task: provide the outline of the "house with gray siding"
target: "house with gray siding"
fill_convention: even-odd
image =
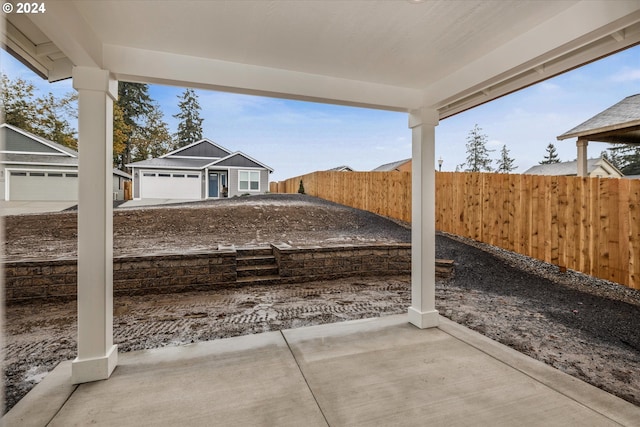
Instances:
[[[78,166],[79,152],[11,125],[5,123],[0,125],[0,200],[67,201],[76,201],[78,197]],[[114,168],[113,173],[113,190],[114,200],[122,200],[124,196],[124,182],[131,180],[130,175]]]
[[[269,189],[269,175],[274,170],[253,158],[239,151],[233,152],[219,145],[213,141],[205,138],[159,157],[128,164],[132,171],[133,181],[133,199],[213,199],[243,195],[265,194]]]

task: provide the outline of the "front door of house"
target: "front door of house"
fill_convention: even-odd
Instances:
[[[213,198],[218,198],[219,196],[219,174],[216,172],[210,172],[209,175],[209,186],[208,197]]]

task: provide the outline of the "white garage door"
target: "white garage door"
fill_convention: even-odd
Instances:
[[[160,173],[154,172],[142,172],[140,193],[142,199],[201,199],[201,193],[200,174],[191,172],[164,172]]]
[[[9,171],[9,200],[59,201],[73,201],[78,199],[78,174],[75,172],[65,172],[41,170],[42,171]]]

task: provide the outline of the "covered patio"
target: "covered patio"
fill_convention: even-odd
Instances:
[[[45,14],[5,14],[4,45],[13,54],[49,81],[71,78],[79,96],[78,127],[79,134],[78,287],[78,355],[71,365],[64,364],[53,373],[63,378],[56,390],[64,396],[75,390],[51,425],[85,424],[96,412],[87,413],[85,402],[99,401],[111,415],[132,421],[134,412],[149,420],[161,413],[133,398],[149,391],[169,394],[179,408],[194,399],[241,396],[245,400],[261,389],[270,396],[274,387],[290,390],[283,382],[290,381],[309,411],[299,416],[333,425],[371,423],[362,409],[376,401],[372,380],[386,369],[402,380],[397,389],[382,381],[384,407],[394,411],[405,392],[425,401],[457,402],[436,412],[441,423],[476,424],[478,414],[504,399],[516,399],[522,411],[511,414],[489,410],[506,418],[487,418],[491,423],[526,420],[537,425],[540,415],[531,412],[536,395],[517,400],[514,384],[531,382],[530,375],[487,356],[487,351],[455,341],[435,309],[435,128],[442,119],[628,47],[640,43],[640,4],[636,1],[409,1],[321,1],[163,2],[77,1],[47,2]],[[195,365],[190,347],[122,355],[120,369],[107,381],[118,365],[118,349],[113,343],[113,249],[111,185],[112,157],[112,105],[117,96],[117,80],[189,87],[406,112],[412,133],[412,302],[405,317],[371,335],[347,325],[336,325],[316,337],[314,329],[240,339],[232,344],[209,342],[192,347],[210,367]],[[240,373],[261,366],[249,361],[230,370],[237,374],[229,383],[217,374],[229,346],[245,350],[233,355],[250,358],[255,345],[272,350],[282,374],[257,384]],[[173,369],[158,369],[174,359],[177,367],[195,366],[196,377],[207,369],[222,383],[205,383],[223,391],[219,397],[202,393],[186,377],[172,376]],[[550,393],[544,400],[558,409],[550,413],[591,420],[582,403]],[[111,387],[127,378],[145,386],[122,400]],[[424,424],[430,412],[401,405],[408,424]],[[330,373],[341,366],[362,367],[361,377],[339,376],[314,375],[316,369]],[[353,381],[360,383],[364,401],[350,400],[340,392]],[[487,402],[485,390],[488,379],[502,377],[497,400]],[[370,361],[398,360],[390,365],[363,364],[347,356],[366,353]],[[438,372],[458,372],[464,375],[448,386],[437,376]],[[330,351],[348,365],[317,364]],[[344,415],[325,415],[326,399],[336,404]],[[472,352],[476,361],[455,362],[458,350]],[[276,425],[264,410],[253,423]],[[314,382],[333,391],[317,398]],[[206,415],[209,407],[202,402],[191,410]],[[488,372],[495,373],[468,383],[465,378]],[[406,333],[414,342],[406,346],[400,341]],[[543,369],[543,377],[563,376]],[[114,421],[100,415],[99,421],[108,424]],[[304,377],[288,377],[298,369]],[[437,369],[424,372],[422,363]],[[585,384],[570,380],[578,389]],[[460,398],[447,400],[461,390]],[[26,413],[35,418],[34,407]]]
[[[444,318],[440,318],[438,328],[420,330],[407,323],[404,314],[376,319],[368,319],[231,338],[182,346],[121,354],[119,365],[109,380],[79,385],[71,384],[71,362],[62,363],[2,419],[7,426],[138,425],[311,426],[377,425],[390,426],[445,425],[449,426],[578,425],[590,426],[637,425],[640,409],[632,404],[530,358]]]
[[[570,130],[557,137],[560,141],[576,137],[578,176],[587,177],[587,149],[589,141],[616,144],[631,144],[636,145],[640,144],[640,93],[629,96]]]

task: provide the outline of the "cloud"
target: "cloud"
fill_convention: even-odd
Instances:
[[[640,68],[635,68],[625,67],[618,72],[610,77],[610,80],[614,82],[631,82],[635,81],[640,80]]]

